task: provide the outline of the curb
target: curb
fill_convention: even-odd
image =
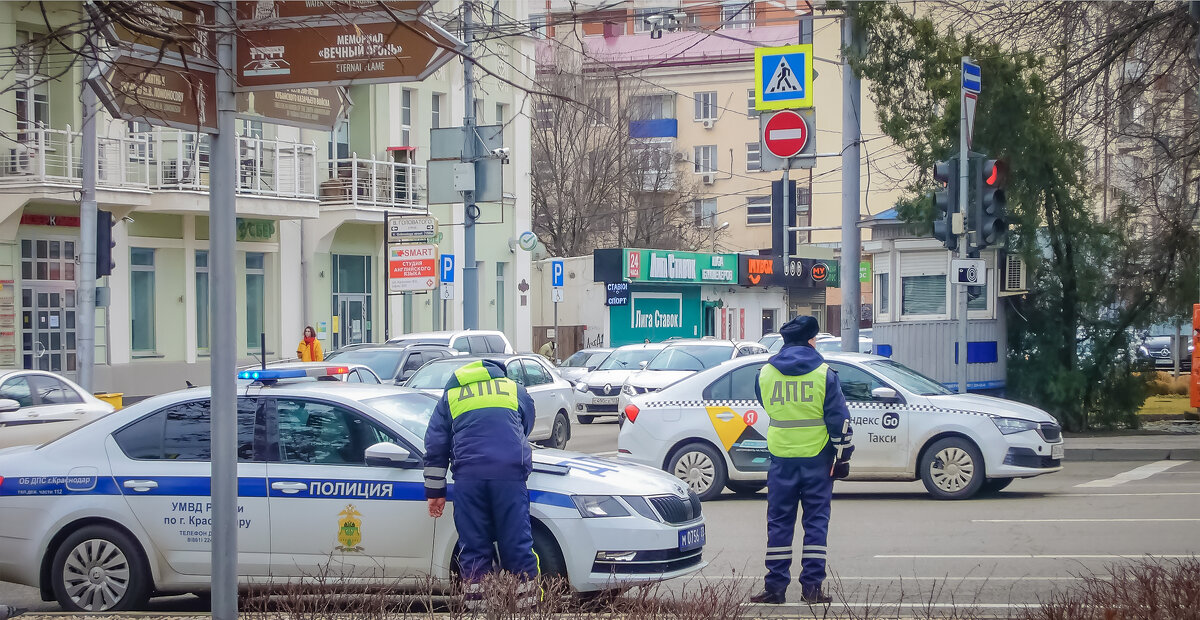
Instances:
[[[1154,449],[1132,448],[1068,448],[1065,449],[1064,461],[1147,461],[1170,460],[1200,460],[1200,448],[1168,448]]]

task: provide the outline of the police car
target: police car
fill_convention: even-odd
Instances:
[[[855,450],[851,465],[851,480],[922,480],[929,493],[938,499],[965,499],[979,492],[998,492],[1014,480],[1059,471],[1064,450],[1060,426],[1044,411],[1021,403],[979,395],[953,393],[938,383],[888,358],[856,353],[829,353],[824,356],[830,368],[837,371],[852,418]],[[769,420],[755,394],[758,372],[770,357],[766,354],[732,360],[695,374],[658,392],[635,397],[625,410],[618,441],[620,459],[660,468],[684,480],[702,500],[714,499],[726,488],[738,493],[754,493],[764,487],[769,463],[766,436]]]
[[[430,519],[425,504],[421,463],[424,431],[437,400],[427,394],[394,386],[291,380],[321,372],[315,368],[243,371],[238,390],[238,562],[241,585],[331,577],[322,582],[378,580],[389,587],[426,584],[429,576],[448,586],[455,573],[453,518]],[[208,388],[197,388],[154,397],[100,419],[46,445],[8,448],[0,454],[0,580],[39,587],[45,600],[57,600],[65,610],[93,612],[142,608],[150,595],[209,591],[211,530]],[[679,480],[660,472],[607,459],[552,450],[534,450],[534,471],[529,480],[535,546],[543,573],[565,575],[577,591],[599,591],[624,583],[667,579],[701,570],[705,528],[699,501]]]

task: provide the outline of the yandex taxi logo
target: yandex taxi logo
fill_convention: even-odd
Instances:
[[[749,259],[747,265],[747,276],[751,284],[757,285],[761,282],[764,275],[774,275],[773,269],[774,261],[769,259]]]

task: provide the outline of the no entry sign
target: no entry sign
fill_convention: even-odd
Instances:
[[[763,132],[763,145],[772,154],[781,158],[788,158],[796,156],[803,150],[808,140],[808,128],[806,123],[799,113],[791,111],[781,111],[772,116],[766,123]]]

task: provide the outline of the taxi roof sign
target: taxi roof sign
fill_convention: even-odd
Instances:
[[[805,108],[813,108],[813,44],[788,45],[787,46],[755,49],[755,109],[760,111]]]

